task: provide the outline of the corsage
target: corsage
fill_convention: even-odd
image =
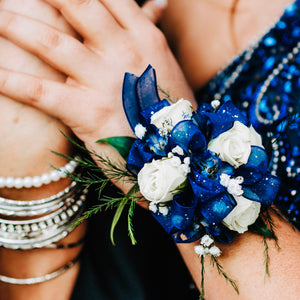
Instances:
[[[154,216],[176,243],[189,243],[199,240],[200,244],[194,248],[201,260],[202,270],[201,298],[204,298],[204,257],[210,255],[213,263],[221,274],[229,281],[238,293],[238,286],[225,272],[217,259],[222,253],[214,242],[230,243],[236,234],[242,234],[248,230],[262,235],[266,250],[266,271],[268,275],[268,252],[267,237],[277,240],[270,215],[268,210],[275,199],[280,183],[279,178],[270,174],[268,168],[268,157],[263,145],[261,137],[250,124],[248,119],[229,101],[222,103],[216,99],[209,103],[202,103],[195,111],[188,100],[181,99],[174,103],[169,98],[161,100],[158,94],[155,71],[150,65],[140,77],[126,72],[123,85],[123,107],[129,123],[137,139],[122,137],[116,137],[100,140],[114,146],[127,161],[126,169],[114,166],[106,159],[100,157],[102,164],[106,161],[107,169],[113,174],[129,178],[134,184],[132,190],[127,194],[115,199],[108,199],[96,209],[117,206],[115,218],[112,227],[112,233],[121,212],[126,204],[130,204],[129,211],[129,232],[134,242],[130,218],[132,216],[134,204],[140,199],[139,193],[150,202],[149,208]]]

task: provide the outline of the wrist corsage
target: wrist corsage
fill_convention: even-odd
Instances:
[[[168,99],[161,100],[158,94],[154,69],[150,65],[140,77],[130,74],[125,74],[123,89],[123,107],[129,123],[137,139],[133,140],[125,137],[118,137],[101,140],[115,147],[126,159],[127,176],[134,184],[132,190],[122,198],[106,200],[103,205],[107,207],[115,203],[117,207],[117,215],[114,221],[113,228],[125,204],[130,204],[129,215],[132,214],[132,205],[141,198],[136,195],[140,192],[145,199],[150,201],[149,208],[156,219],[172,237],[176,243],[188,243],[200,240],[200,244],[194,248],[201,260],[202,266],[202,275],[201,297],[204,297],[204,257],[210,255],[213,263],[218,269],[219,273],[225,277],[238,292],[235,282],[225,273],[217,258],[222,254],[215,242],[230,243],[236,234],[242,234],[248,230],[262,235],[266,249],[266,273],[268,273],[268,252],[267,237],[277,240],[268,208],[273,204],[281,181],[268,172],[268,157],[263,145],[261,137],[251,125],[247,119],[230,101],[222,103],[218,100],[201,104],[195,112],[189,101],[181,99],[174,103]],[[129,223],[129,230],[132,237],[132,229]]]

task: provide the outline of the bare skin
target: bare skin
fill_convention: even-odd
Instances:
[[[20,177],[40,175],[51,170],[50,163],[56,166],[63,166],[67,161],[51,153],[50,149],[67,154],[71,153],[70,146],[60,133],[58,129],[70,134],[68,128],[56,119],[45,114],[29,106],[14,101],[4,95],[0,95],[1,108],[0,113],[1,120],[5,126],[1,126],[0,133],[1,138],[0,153],[0,176],[9,176]],[[44,275],[64,265],[78,255],[80,247],[64,250],[40,249],[28,251],[17,251],[0,248],[0,256],[1,274],[14,277],[24,278]],[[30,299],[34,300],[49,299],[55,299],[60,300],[69,299],[79,270],[79,263],[76,266],[60,277],[49,282],[33,286],[18,286],[0,283],[0,300],[15,300]],[[59,82],[64,82],[66,77],[35,56],[23,50],[1,37],[0,42],[0,65],[6,68],[43,76]],[[40,19],[76,37],[74,31],[54,8],[39,0],[13,0],[5,1],[0,1],[0,9],[5,9],[16,12],[35,18]],[[19,190],[9,189],[1,189],[1,195],[13,199],[38,199],[52,195],[62,190],[69,184],[70,180],[66,179],[45,187]],[[60,243],[76,242],[84,235],[85,225],[82,225]]]
[[[270,10],[270,14],[256,1],[251,2],[241,1],[236,18],[236,36],[238,48],[232,48],[229,42],[231,35],[228,29],[224,24],[228,24],[228,13],[225,7],[230,7],[231,1],[226,1],[221,4],[222,9],[216,9],[220,2],[212,2],[191,0],[190,5],[185,5],[183,0],[178,1],[170,0],[170,4],[162,25],[179,60],[191,86],[195,89],[207,82],[228,60],[246,46],[251,39],[265,29],[282,11],[285,1],[277,1],[271,5],[267,0],[263,2]],[[261,238],[250,234],[246,234],[236,239],[234,243],[227,247],[222,246],[223,255],[221,261],[225,269],[233,278],[238,280],[241,294],[239,298],[230,287],[207,264],[207,275],[206,279],[207,299],[290,299],[295,299],[300,293],[297,283],[300,277],[298,255],[300,248],[300,237],[298,232],[292,230],[290,226],[280,220],[276,220],[282,250],[279,254],[271,242],[270,244],[271,268],[271,279],[263,280],[264,275],[263,250]],[[119,134],[129,134],[128,128],[123,122],[115,122],[120,120],[117,98],[109,98],[115,92],[120,93],[120,82],[108,89],[111,94],[105,94],[97,85],[94,77],[89,81],[89,85],[77,76],[74,81],[70,81],[74,87],[78,83],[86,88],[82,96],[89,95],[89,99],[97,99],[97,93],[114,101],[115,110],[109,109],[111,119],[106,123],[115,125],[95,130],[91,125],[87,128],[62,113],[54,112],[49,103],[57,103],[51,93],[55,88],[50,90],[46,83],[40,82],[45,93],[42,95],[35,93],[28,95],[28,88],[25,95],[9,88],[13,82],[21,83],[20,77],[11,76],[8,82],[5,70],[0,73],[0,87],[2,81],[2,92],[20,101],[36,106],[50,114],[53,114],[68,124],[80,138],[90,145],[97,139],[106,135],[113,135],[113,129]],[[157,47],[151,51],[140,43],[135,44],[135,40],[129,40],[127,46],[133,46],[132,51],[143,50],[142,64],[134,64],[126,55],[124,64],[116,74],[123,70],[139,74],[145,61],[153,63],[157,67],[161,85],[169,88],[174,96],[192,98],[189,88],[180,80],[181,76],[174,76],[178,70],[160,37],[156,35],[150,35],[150,39]],[[181,252],[198,285],[200,285],[200,266],[199,259],[193,251],[193,244],[180,246]],[[34,54],[42,55],[38,49],[31,49],[29,45],[12,34],[2,31],[8,39],[13,39],[29,51],[38,51]],[[97,44],[98,40],[93,40],[86,32],[82,32],[86,40],[86,46],[102,53]],[[103,0],[99,1],[109,6],[116,19],[120,17],[117,12],[117,8],[112,3]],[[48,58],[51,63],[70,76],[70,71],[64,66]],[[139,30],[147,28],[148,38],[151,31],[149,26],[145,26],[137,14]],[[68,101],[71,95],[76,95],[68,88],[69,94],[57,89],[62,95],[69,95],[63,99]],[[48,2],[59,8],[63,1],[49,1]],[[110,48],[109,41],[104,39],[100,45]],[[26,84],[37,82],[26,76]],[[160,57],[155,57],[152,53],[158,48]],[[254,15],[259,21],[255,24],[251,21]],[[75,21],[74,25],[76,30],[82,30]],[[88,66],[84,71],[86,75],[90,74]],[[106,103],[101,103],[101,109],[106,108]],[[251,26],[247,26],[245,19],[251,22]],[[249,31],[242,30],[245,23]],[[121,128],[116,128],[116,123],[121,124]],[[48,43],[49,50],[54,46]],[[100,32],[103,38],[106,32]],[[146,44],[151,50],[152,44]],[[99,63],[101,67],[102,60],[98,58]],[[113,74],[115,69],[108,69]],[[205,39],[205,46],[201,43]],[[121,19],[121,23],[127,20]],[[77,69],[71,70],[76,73]],[[71,11],[68,17],[72,16]],[[120,79],[117,74],[117,81]]]
[[[0,94],[0,101],[1,105],[0,116],[1,120],[5,126],[1,126],[0,133],[1,138],[0,153],[0,176],[7,176],[20,177],[41,175],[52,170],[50,164],[59,167],[65,164],[66,160],[51,153],[50,149],[65,154],[71,154],[72,150],[69,144],[59,131],[60,130],[70,135],[70,130],[58,120],[30,106],[13,101],[10,97]],[[81,245],[75,248],[63,250],[39,249],[28,251],[17,251],[0,248],[0,273],[11,277],[22,278],[41,276],[53,271],[64,265],[78,255],[81,249]],[[18,286],[0,283],[0,300],[21,300],[25,299],[38,300],[64,300],[70,298],[79,270],[79,263],[77,265],[58,278],[45,283],[31,286]],[[15,44],[0,36],[0,66],[4,68],[47,78],[63,84],[67,77],[36,56],[22,49]],[[1,0],[0,9],[17,13],[42,21],[74,37],[79,37],[57,10],[41,0]],[[62,190],[70,183],[68,178],[39,188],[24,189],[20,190],[12,189],[0,189],[0,195],[13,199],[38,199],[52,195]],[[150,3],[143,5],[143,13],[155,23],[162,11],[162,7],[158,7]],[[85,235],[86,223],[79,227],[66,238],[59,243],[72,243],[77,241]]]
[[[233,58],[240,53],[255,39],[260,36],[274,24],[283,12],[286,5],[292,2],[291,0],[279,0],[275,1],[266,0],[262,1],[256,0],[250,1],[240,0],[237,5],[235,14],[233,19],[234,21],[232,28],[230,22],[231,18],[230,13],[233,0],[227,0],[222,1],[214,0],[191,0],[187,6],[185,0],[169,0],[169,4],[160,24],[190,84],[194,90],[198,89],[211,79],[217,72]],[[233,32],[236,43],[233,43],[232,30]]]

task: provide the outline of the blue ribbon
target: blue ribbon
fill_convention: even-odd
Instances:
[[[268,158],[267,154],[263,148],[255,146],[251,146],[251,152],[247,164],[240,166],[235,172],[235,176],[242,176],[244,179],[242,186],[244,192],[243,195],[246,198],[250,200],[259,202],[265,205],[272,205],[275,199],[280,186],[280,179],[277,177],[270,174],[268,170]]]
[[[123,97],[123,107],[129,123],[133,132],[137,124],[141,123],[140,112],[153,105],[160,102],[160,99],[157,91],[156,84],[156,75],[154,69],[149,65],[142,75],[138,77],[133,74],[125,73],[123,84],[122,99]]]
[[[232,128],[235,121],[238,121],[247,126],[249,126],[249,122],[247,119],[231,101],[228,101],[223,104],[216,110],[214,111],[212,107],[206,104],[201,106],[197,110],[198,116],[195,116],[195,119],[198,124],[200,128],[204,128],[209,127],[211,130],[211,137],[214,138],[218,136],[228,130]]]

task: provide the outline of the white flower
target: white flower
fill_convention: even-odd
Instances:
[[[204,235],[201,239],[201,244],[207,247],[209,247],[214,241],[210,236],[206,234],[207,235]]]
[[[158,212],[157,211],[157,205],[155,203],[151,202],[150,202],[149,206],[149,210],[153,212],[154,213]]]
[[[184,164],[189,165],[190,165],[190,157],[185,157],[184,160]]]
[[[147,131],[145,127],[140,124],[137,124],[135,127],[134,131],[137,138],[142,139],[144,136],[146,132]]]
[[[172,153],[180,155],[183,155],[184,153],[183,149],[179,146],[177,146],[172,149]]]
[[[192,108],[191,104],[188,100],[180,99],[175,103],[169,106],[167,106],[155,113],[151,116],[151,124],[155,125],[158,129],[162,129],[167,128],[170,132],[174,126],[181,121],[186,119],[190,119],[192,115]]]
[[[170,158],[170,161],[174,167],[179,167],[181,165],[181,161],[179,157],[177,156],[172,156],[174,157]]]
[[[243,181],[243,177],[240,176],[236,178],[230,178],[230,176],[228,174],[222,173],[220,177],[220,184],[226,187],[227,187],[228,194],[229,193],[235,196],[241,196],[243,193],[242,186],[240,185]]]
[[[226,187],[229,185],[230,177],[230,175],[223,173],[222,173],[220,177],[220,184]]]
[[[175,155],[171,152],[169,152],[167,156],[169,158],[175,157],[173,156]]]
[[[231,129],[221,134],[216,138],[209,143],[208,148],[210,150],[219,156],[221,160],[227,162],[231,165],[237,168],[242,165],[247,163],[251,152],[251,146],[258,146],[263,148],[262,144],[261,137],[253,128],[252,126],[249,128],[241,123],[236,121]]]
[[[215,109],[217,109],[220,105],[220,101],[216,99],[212,101],[211,102],[211,106]]]
[[[209,249],[205,247],[201,246],[203,245],[197,245],[199,246],[195,246],[194,249],[194,250],[197,255],[205,257],[206,256],[209,254]]]
[[[239,197],[233,196],[237,203],[237,206],[222,220],[223,224],[231,230],[236,231],[239,233],[243,233],[248,230],[248,226],[253,224],[259,216],[261,205],[259,202],[249,200],[242,196]]]
[[[213,246],[209,249],[209,253],[211,256],[218,257],[221,255],[221,251],[217,246]]]
[[[159,211],[162,215],[166,216],[167,215],[169,211],[167,206],[159,206]]]
[[[187,177],[183,170],[179,167],[174,165],[174,157],[170,159],[164,159],[153,161],[144,165],[144,166],[138,174],[138,178],[137,176],[140,191],[145,198],[150,201],[155,202],[164,202],[172,200],[178,186],[179,186],[185,181]]]
[[[189,165],[185,164],[182,164],[180,167],[184,173],[184,174],[188,175],[187,174],[191,172],[191,167],[190,169]]]

